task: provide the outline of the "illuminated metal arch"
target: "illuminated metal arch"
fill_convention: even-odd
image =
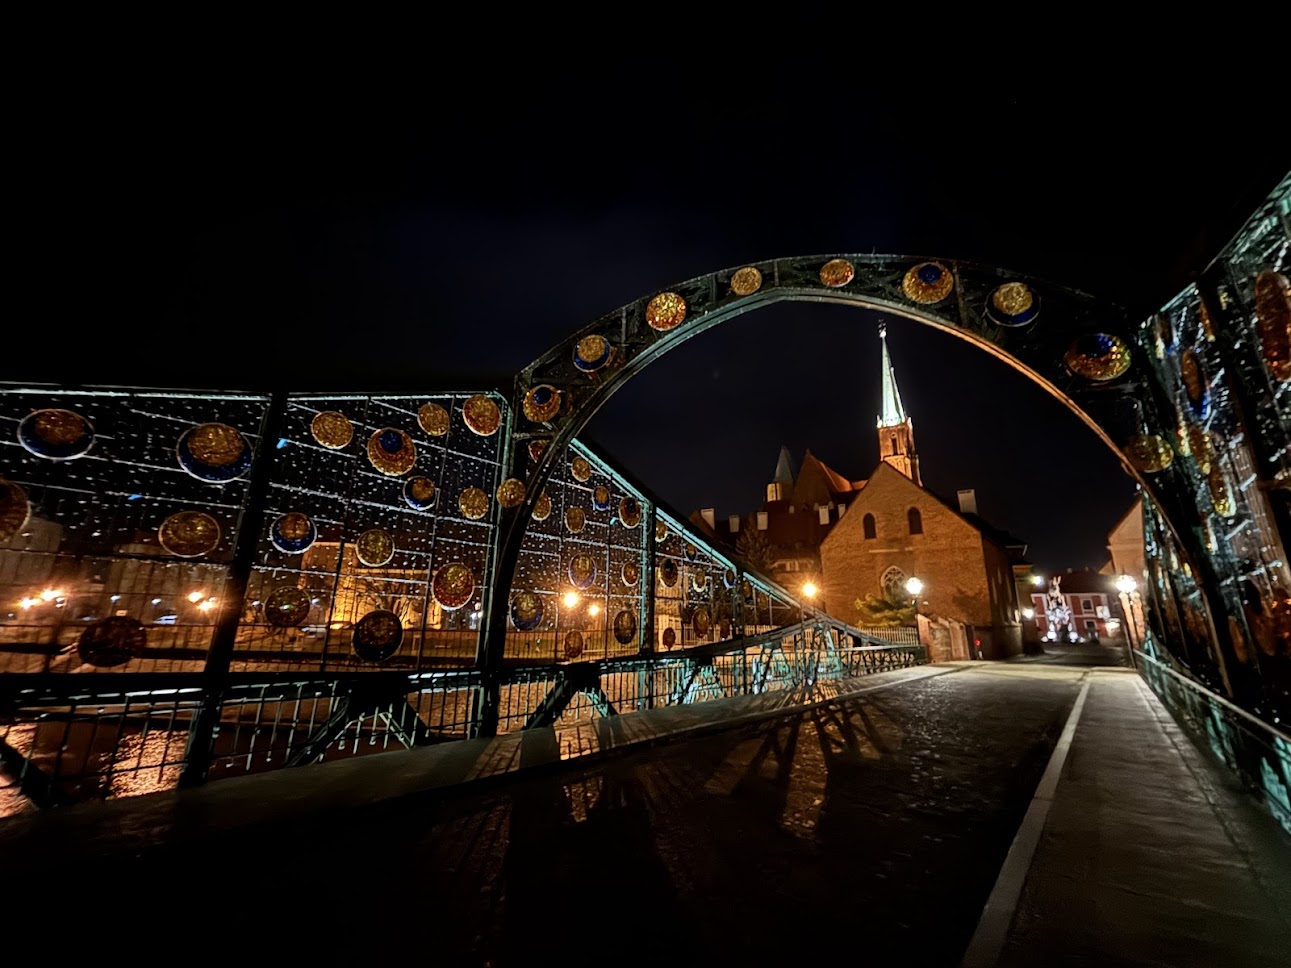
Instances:
[[[717,271],[636,300],[571,335],[518,373],[512,395],[514,422],[504,475],[526,481],[525,502],[502,513],[492,553],[480,661],[486,676],[501,667],[506,631],[507,597],[530,514],[557,460],[614,392],[651,363],[698,334],[745,313],[780,302],[820,302],[861,307],[911,319],[970,342],[1025,375],[1066,406],[1119,457],[1126,470],[1155,497],[1151,484],[1120,447],[1113,428],[1103,426],[1073,398],[1087,394],[1134,394],[1150,407],[1155,394],[1148,371],[1134,358],[1141,353],[1125,309],[1087,294],[1006,270],[951,260],[874,254],[838,254],[777,259]],[[1077,341],[1104,333],[1113,352],[1091,355]],[[537,439],[547,443],[536,463],[530,460],[528,445]],[[599,336],[608,346],[609,358],[596,367],[600,343]],[[583,340],[592,351],[575,360]]]

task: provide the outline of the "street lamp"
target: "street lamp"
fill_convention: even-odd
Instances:
[[[1137,591],[1138,583],[1131,575],[1122,574],[1115,580],[1115,586],[1120,594],[1121,611],[1126,620],[1125,624],[1127,640],[1130,649],[1131,661],[1133,661],[1133,652],[1141,643],[1139,617],[1135,610],[1134,605],[1140,597]]]
[[[918,602],[918,598],[924,587],[924,583],[916,577],[912,576],[905,583],[905,589],[912,599],[912,604],[917,610]]]

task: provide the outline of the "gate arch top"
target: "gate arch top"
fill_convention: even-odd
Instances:
[[[1108,431],[1072,399],[1087,392],[1124,391],[1139,381],[1135,344],[1124,308],[1079,291],[1006,270],[957,260],[874,254],[836,254],[782,258],[723,269],[639,298],[570,335],[519,372],[513,387],[513,423],[505,475],[526,481],[525,502],[501,513],[490,603],[485,605],[484,666],[500,664],[505,636],[507,595],[529,518],[557,460],[614,392],[653,361],[700,333],[749,311],[780,302],[816,302],[858,306],[917,321],[973,343],[1040,385],[1067,407],[1119,456],[1125,469],[1147,488],[1149,484]],[[535,460],[528,444],[545,444]]]

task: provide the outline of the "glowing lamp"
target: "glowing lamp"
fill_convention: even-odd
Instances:
[[[198,603],[203,597],[203,592],[199,591],[192,591],[187,597],[191,603]]]
[[[816,585],[811,582],[807,582],[802,587],[802,592],[805,597],[809,599],[813,599],[817,595],[818,589]]]
[[[1118,577],[1115,583],[1115,587],[1121,592],[1128,595],[1134,592],[1137,588],[1137,581],[1131,576],[1126,574]]]
[[[599,614],[601,609],[599,605],[595,603],[588,606],[588,615],[594,617]]]
[[[911,576],[905,583],[905,589],[909,595],[917,598],[922,591],[924,586],[922,581],[916,577]]]
[[[579,601],[579,597],[577,593],[572,591],[564,594],[562,601],[565,607],[572,608],[576,606]]]

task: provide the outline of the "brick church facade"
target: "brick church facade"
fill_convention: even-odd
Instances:
[[[851,481],[807,450],[796,476],[792,472],[788,450],[782,449],[761,510],[718,520],[712,507],[695,512],[689,519],[700,531],[738,555],[760,554],[769,576],[796,593],[809,581],[820,589],[816,604],[845,622],[858,622],[857,600],[871,594],[898,600],[906,598],[905,580],[917,576],[924,584],[919,604],[921,634],[934,660],[971,657],[1002,658],[1022,652],[1022,622],[1016,576],[1029,568],[1023,544],[977,517],[974,491],[960,491],[957,509],[922,486],[912,422],[903,407],[882,326],[882,410],[876,422],[881,462],[867,480]]]

